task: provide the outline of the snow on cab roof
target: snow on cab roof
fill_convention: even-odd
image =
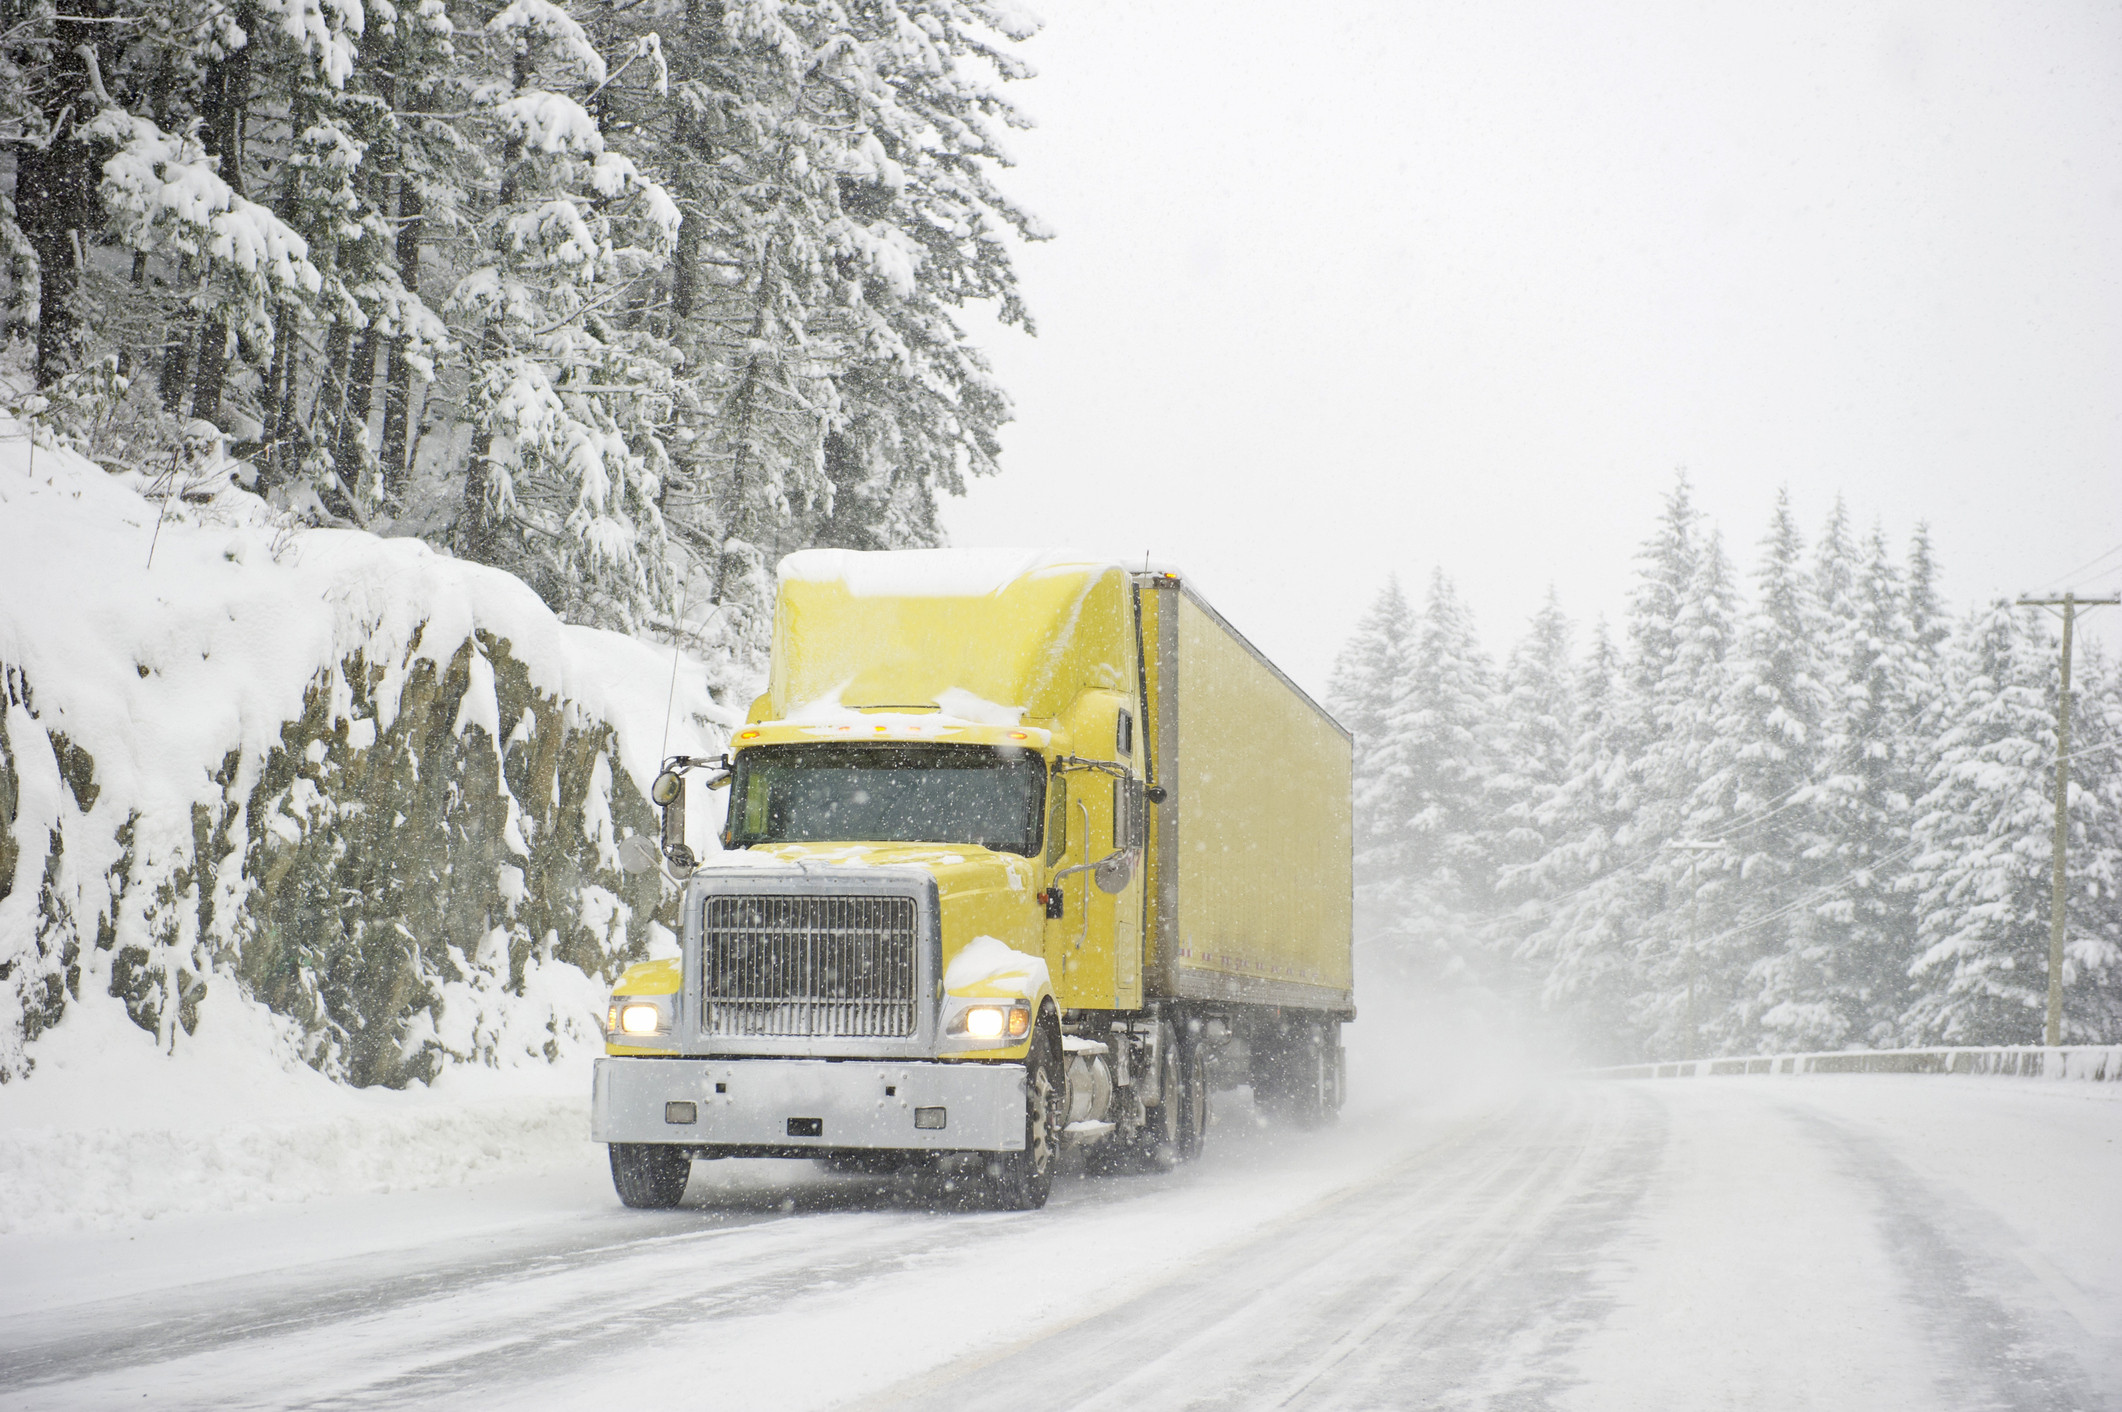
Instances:
[[[1073,550],[1013,548],[949,548],[881,551],[814,549],[790,554],[779,562],[779,582],[841,582],[857,597],[979,597],[995,595],[1022,578],[1053,573],[1078,573],[1112,567],[1107,561]]]

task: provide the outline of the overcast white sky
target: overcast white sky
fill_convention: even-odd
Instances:
[[[1309,688],[1321,689],[1335,651],[1390,572],[1418,592],[1437,563],[1455,577],[1500,653],[1553,582],[1573,616],[1617,618],[1660,497],[1683,466],[1747,571],[1777,485],[1788,484],[1810,533],[1842,492],[1862,528],[1881,520],[1897,541],[1928,519],[1956,601],[2062,586],[2066,570],[2118,550],[2068,585],[2107,593],[2122,585],[2122,6],[2113,3],[1721,4],[1392,0],[1044,0],[1045,31],[1021,49],[1041,75],[1010,90],[1040,126],[1020,136],[1008,187],[1058,233],[1019,257],[1039,336],[980,331],[1017,406],[1001,474],[945,511],[956,544],[1061,544],[1185,566],[1224,613]],[[2122,609],[2103,609],[2100,632],[2122,645]]]

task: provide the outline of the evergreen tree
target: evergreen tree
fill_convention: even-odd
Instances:
[[[1369,934],[1390,937],[1401,963],[1415,972],[1466,979],[1481,979],[1480,927],[1494,902],[1494,825],[1492,820],[1497,692],[1492,666],[1452,585],[1440,569],[1434,573],[1400,688],[1386,710],[1382,742],[1373,758],[1380,816],[1370,882],[1359,889],[1358,905]]]
[[[1809,789],[1822,762],[1823,727],[1831,709],[1821,650],[1823,623],[1802,563],[1803,544],[1786,492],[1779,493],[1755,575],[1755,597],[1721,702],[1705,777],[1695,796],[1690,831],[1698,838],[1715,838],[1727,846],[1722,852],[1695,859],[1698,872],[1716,872],[1726,903],[1713,914],[1718,931],[1744,926],[1728,964],[1747,973],[1740,987],[1770,1034],[1810,1047],[1826,1047],[1840,1038],[1833,1016],[1820,1008],[1821,978],[1832,969],[1832,946],[1808,911],[1792,906],[1811,881],[1807,855],[1816,835],[1814,800]],[[1730,1021],[1733,1039],[1752,1040],[1750,1019]]]
[[[1813,794],[1817,834],[1809,854],[1815,879],[1834,890],[1814,911],[1827,959],[1811,982],[1818,1026],[1794,1033],[1791,1043],[1821,1047],[1853,1043],[1887,1046],[1897,1042],[1899,1017],[1908,1006],[1907,969],[1917,954],[1913,900],[1899,884],[1913,850],[1909,837],[1913,799],[1921,792],[1925,763],[1918,733],[1923,706],[1919,642],[1907,615],[1908,594],[1881,531],[1873,531],[1855,582],[1852,618],[1830,625],[1823,639],[1834,663],[1829,675],[1839,689],[1827,722],[1818,789]]]
[[[1417,975],[1504,983],[1503,958],[1521,965],[1587,1058],[1632,1059],[1939,1042],[2004,1043],[2038,1039],[2045,1007],[2057,645],[2043,623],[1999,602],[1951,632],[1927,531],[1918,527],[1903,568],[1878,529],[1859,543],[1839,502],[1808,557],[1787,495],[1779,496],[1743,608],[1718,538],[1694,509],[1682,476],[1641,553],[1623,650],[1598,626],[1582,663],[1571,669],[1567,622],[1552,594],[1495,683],[1458,599],[1440,574],[1414,628],[1395,587],[1383,594],[1337,664],[1333,701],[1358,730],[1358,905],[1365,933],[1385,940],[1394,965]],[[2080,647],[2074,695],[2065,994],[2068,1040],[2122,1039],[2122,677],[2091,641]]]
[[[1921,954],[1912,969],[1921,992],[1904,1020],[1912,1039],[1963,1044],[2038,1043],[2042,1036],[2047,996],[2057,644],[2035,612],[1999,600],[1971,617],[1953,645],[1948,680],[1950,708],[1928,792],[1917,805],[1911,883],[1919,892]],[[2064,1036],[2067,1043],[2104,1039],[2122,1030],[2116,983],[2121,953],[2114,942],[2116,857],[2104,789],[2073,787],[2067,814],[2069,931],[2066,936]]]
[[[1558,890],[1539,929],[1521,948],[1552,966],[1545,988],[1551,1002],[1576,1007],[1590,1030],[1628,1051],[1676,1052],[1687,1044],[1687,977],[1695,959],[1686,949],[1688,912],[1683,908],[1675,931],[1670,913],[1679,891],[1664,845],[1683,834],[1700,749],[1712,725],[1694,694],[1715,684],[1709,661],[1718,656],[1727,594],[1722,556],[1705,541],[1684,473],[1666,498],[1656,530],[1638,554],[1639,578],[1631,597],[1625,657],[1595,644],[1592,663],[1613,673],[1587,694],[1569,781],[1550,812],[1568,823],[1560,841],[1525,876]]]
[[[1515,953],[1543,971],[1541,1002],[1572,1017],[1586,1052],[1618,1060],[1638,1053],[1632,1000],[1639,988],[1627,914],[1621,906],[1636,860],[1629,856],[1641,781],[1631,751],[1637,709],[1627,698],[1629,687],[1623,656],[1600,620],[1576,679],[1571,751],[1563,782],[1535,814],[1548,846],[1537,861],[1505,872],[1504,885],[1519,902],[1516,915],[1525,934]]]
[[[1025,123],[998,88],[1031,72],[1008,51],[1035,27],[1018,6],[974,0],[774,0],[637,6],[626,0],[354,0],[269,6],[246,0],[144,0],[120,15],[102,0],[58,5],[0,10],[0,116],[19,140],[0,148],[0,292],[30,380],[39,435],[67,440],[117,467],[151,470],[179,454],[189,420],[213,421],[260,470],[260,487],[289,513],[409,535],[518,573],[569,619],[687,633],[727,662],[733,690],[765,645],[775,559],[813,542],[873,547],[937,543],[936,502],[993,469],[1009,403],[956,318],[973,301],[1028,329],[1006,238],[1044,234],[995,184],[1007,129]]]
[[[1657,909],[1642,919],[1635,942],[1640,970],[1648,982],[1637,1020],[1657,1052],[1684,1058],[1749,1030],[1757,1009],[1748,984],[1752,939],[1735,925],[1743,911],[1725,855],[1671,845],[1703,842],[1722,819],[1704,792],[1721,748],[1719,704],[1726,698],[1736,630],[1737,593],[1719,534],[1713,530],[1702,542],[1672,632],[1673,655],[1660,678],[1651,711],[1658,733],[1643,754],[1644,797],[1634,827],[1638,844],[1647,851],[1644,880],[1656,889]]]
[[[1378,854],[1387,834],[1387,804],[1382,786],[1386,776],[1378,767],[1378,754],[1386,739],[1388,712],[1407,677],[1416,631],[1412,613],[1395,576],[1388,581],[1337,658],[1329,684],[1328,702],[1336,717],[1353,734],[1354,811],[1355,851],[1358,869],[1367,875],[1384,862]]]
[[[1513,647],[1505,667],[1498,751],[1499,759],[1494,791],[1503,825],[1498,854],[1499,867],[1510,868],[1531,862],[1546,854],[1548,843],[1541,821],[1542,808],[1559,794],[1570,776],[1577,712],[1575,670],[1572,660],[1572,628],[1551,585],[1545,603],[1529,622],[1527,634]]]

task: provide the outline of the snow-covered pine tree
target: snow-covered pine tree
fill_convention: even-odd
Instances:
[[[2058,644],[2035,611],[1999,600],[1971,615],[1950,646],[1945,726],[1926,795],[1917,803],[1911,885],[1918,890],[1922,951],[1911,970],[1919,993],[1903,1022],[1911,1040],[1966,1044],[2038,1043],[2042,1036],[2047,992]],[[2114,832],[2107,814],[2109,791],[2078,784],[2071,789],[2067,821],[2070,860],[2064,991],[2065,1042],[2109,1039],[2122,1025],[2116,982],[2122,951],[2115,943],[2114,854],[2099,845]]]
[[[1529,622],[1526,633],[1513,647],[1506,662],[1497,745],[1499,766],[1493,790],[1499,828],[1496,859],[1498,868],[1513,876],[1546,855],[1553,843],[1545,828],[1550,807],[1570,778],[1577,720],[1576,666],[1572,658],[1572,627],[1552,586],[1542,606]],[[1515,885],[1504,891],[1515,895]]]
[[[1498,696],[1492,665],[1451,582],[1440,569],[1434,571],[1400,688],[1386,710],[1383,739],[1373,759],[1378,779],[1378,836],[1368,882],[1358,884],[1359,928],[1387,942],[1387,954],[1404,973],[1460,983],[1485,981],[1488,968],[1482,925],[1495,906],[1495,730]]]
[[[1388,712],[1407,675],[1416,631],[1413,615],[1396,577],[1391,577],[1359,622],[1356,630],[1337,656],[1328,688],[1328,703],[1335,716],[1354,735],[1354,845],[1357,869],[1367,877],[1381,862],[1377,852],[1386,837],[1386,775],[1379,767],[1379,751],[1385,740]]]
[[[1811,991],[1806,1012],[1822,1021],[1809,1031],[1790,1031],[1792,1046],[1891,1045],[1908,1004],[1907,969],[1917,953],[1913,899],[1900,883],[1908,868],[1912,800],[1922,791],[1922,760],[1917,738],[1922,705],[1919,647],[1907,613],[1908,593],[1881,530],[1873,530],[1853,582],[1847,618],[1827,620],[1821,639],[1836,692],[1826,722],[1817,784],[1810,797],[1809,872],[1818,889],[1808,901],[1824,959],[1809,983],[1792,985],[1792,997]]]
[[[825,460],[835,490],[830,513],[814,532],[820,541],[860,547],[937,542],[934,504],[939,493],[961,494],[966,476],[992,473],[1009,405],[980,353],[967,343],[954,312],[970,301],[990,302],[1003,322],[1033,329],[1008,256],[1007,239],[1044,239],[1045,226],[996,187],[991,169],[1010,164],[1003,132],[1029,124],[984,75],[1021,80],[1033,72],[1000,43],[1030,38],[1037,22],[1014,5],[967,6],[960,0],[905,0],[856,12],[866,70],[844,85],[844,105],[857,124],[838,182],[846,226],[840,253],[850,325],[841,389],[842,417],[828,435]]]
[[[1817,611],[1803,562],[1803,545],[1786,490],[1778,494],[1756,570],[1754,602],[1732,661],[1689,826],[1695,839],[1715,839],[1727,847],[1696,859],[1698,875],[1716,874],[1722,883],[1722,905],[1712,912],[1714,929],[1747,928],[1731,940],[1730,966],[1746,958],[1744,986],[1772,1042],[1829,1048],[1839,1038],[1832,1013],[1819,1009],[1819,992],[1833,968],[1832,948],[1807,910],[1793,905],[1809,884],[1807,856],[1814,829],[1810,787],[1821,759],[1823,725],[1832,708],[1820,644],[1825,618]],[[1728,1037],[1743,1044],[1751,1037],[1743,1023]]]
[[[1029,71],[1007,51],[1037,23],[1002,0],[763,0],[763,4],[406,0],[142,0],[118,17],[103,0],[68,0],[0,24],[0,88],[16,185],[0,216],[8,331],[39,330],[29,370],[41,385],[40,424],[116,465],[148,470],[174,453],[190,417],[216,420],[288,510],[411,534],[518,572],[572,619],[669,628],[688,597],[696,646],[759,648],[778,554],[817,541],[874,547],[936,542],[936,502],[992,468],[1009,403],[956,318],[974,300],[1029,328],[1011,264],[1011,241],[1044,232],[994,184],[1017,113],[999,93]]]
[[[1643,796],[1633,833],[1647,852],[1642,874],[1657,890],[1659,909],[1642,920],[1634,940],[1643,981],[1639,1022],[1657,1052],[1682,1057],[1745,1043],[1759,1009],[1748,981],[1756,945],[1741,921],[1735,877],[1723,866],[1730,854],[1672,847],[1705,840],[1721,821],[1702,788],[1714,768],[1719,740],[1719,705],[1726,697],[1739,608],[1736,584],[1718,532],[1713,528],[1703,540],[1671,630],[1672,653],[1650,706],[1656,733],[1642,755]]]
[[[1906,573],[1906,615],[1910,637],[1919,660],[1932,660],[1952,634],[1952,622],[1938,587],[1939,573],[1927,523],[1919,522],[1911,536]]]
[[[1539,971],[1542,1006],[1566,1016],[1584,1054],[1618,1061],[1638,1054],[1632,1001],[1638,987],[1627,917],[1618,902],[1626,899],[1634,861],[1626,853],[1639,798],[1640,779],[1630,752],[1639,708],[1628,699],[1629,684],[1622,656],[1602,619],[1594,624],[1589,647],[1575,679],[1570,755],[1561,785],[1534,815],[1548,846],[1536,861],[1503,871],[1500,884],[1507,897],[1518,900],[1511,923],[1522,934],[1515,954]]]
[[[549,0],[511,0],[484,26],[487,38],[509,57],[510,81],[478,94],[499,157],[495,203],[476,227],[473,265],[450,296],[449,313],[465,322],[459,340],[476,351],[468,397],[473,435],[454,547],[465,557],[510,568],[575,620],[631,628],[640,612],[667,596],[659,486],[668,460],[662,429],[673,399],[671,361],[654,337],[605,312],[646,295],[676,236],[679,214],[669,195],[630,158],[610,148],[585,103],[616,78],[575,18]]]
[[[1638,581],[1630,596],[1626,653],[1610,654],[1596,641],[1589,668],[1612,672],[1587,688],[1570,777],[1554,809],[1559,843],[1523,876],[1549,889],[1543,922],[1520,949],[1549,963],[1547,1002],[1575,1010],[1591,1044],[1611,1044],[1611,1053],[1677,1052],[1674,1029],[1684,1026],[1685,931],[1676,942],[1666,929],[1673,899],[1665,843],[1682,835],[1693,779],[1688,761],[1700,732],[1683,715],[1703,709],[1684,700],[1700,662],[1688,639],[1701,614],[1692,603],[1704,571],[1705,543],[1688,478],[1681,472],[1665,499],[1656,528],[1637,555]],[[1659,991],[1680,966],[1681,1002]]]
[[[670,285],[671,335],[686,356],[673,476],[662,506],[678,540],[701,570],[693,601],[706,604],[729,645],[763,651],[775,559],[811,542],[875,548],[936,542],[935,500],[992,469],[1009,404],[954,319],[967,301],[992,301],[1007,321],[1027,324],[1004,236],[1038,237],[1038,225],[994,186],[991,169],[1006,162],[999,129],[1023,122],[994,84],[1029,74],[1004,48],[1033,26],[1011,7],[903,0],[852,9],[826,0],[786,0],[765,6],[691,6],[669,35],[677,102],[631,120],[632,143],[666,163],[684,215]]]

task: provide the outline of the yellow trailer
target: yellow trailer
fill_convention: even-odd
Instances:
[[[637,1206],[675,1203],[694,1156],[799,1155],[870,1169],[917,1163],[970,1174],[1003,1206],[1041,1205],[1064,1146],[1111,1164],[1183,1160],[1198,1152],[1208,1123],[1210,1058],[1241,1059],[1260,1105],[1295,1122],[1319,1121],[1338,1109],[1343,1081],[1338,1026],[1352,1015],[1349,736],[1172,572],[1136,572],[1070,555],[988,551],[806,552],[782,562],[769,685],[721,758],[673,757],[654,791],[666,814],[660,850],[632,849],[636,863],[661,861],[686,884],[682,958],[632,968],[614,989],[592,1111],[623,1199]],[[727,796],[719,850],[699,863],[685,836],[685,775]]]

